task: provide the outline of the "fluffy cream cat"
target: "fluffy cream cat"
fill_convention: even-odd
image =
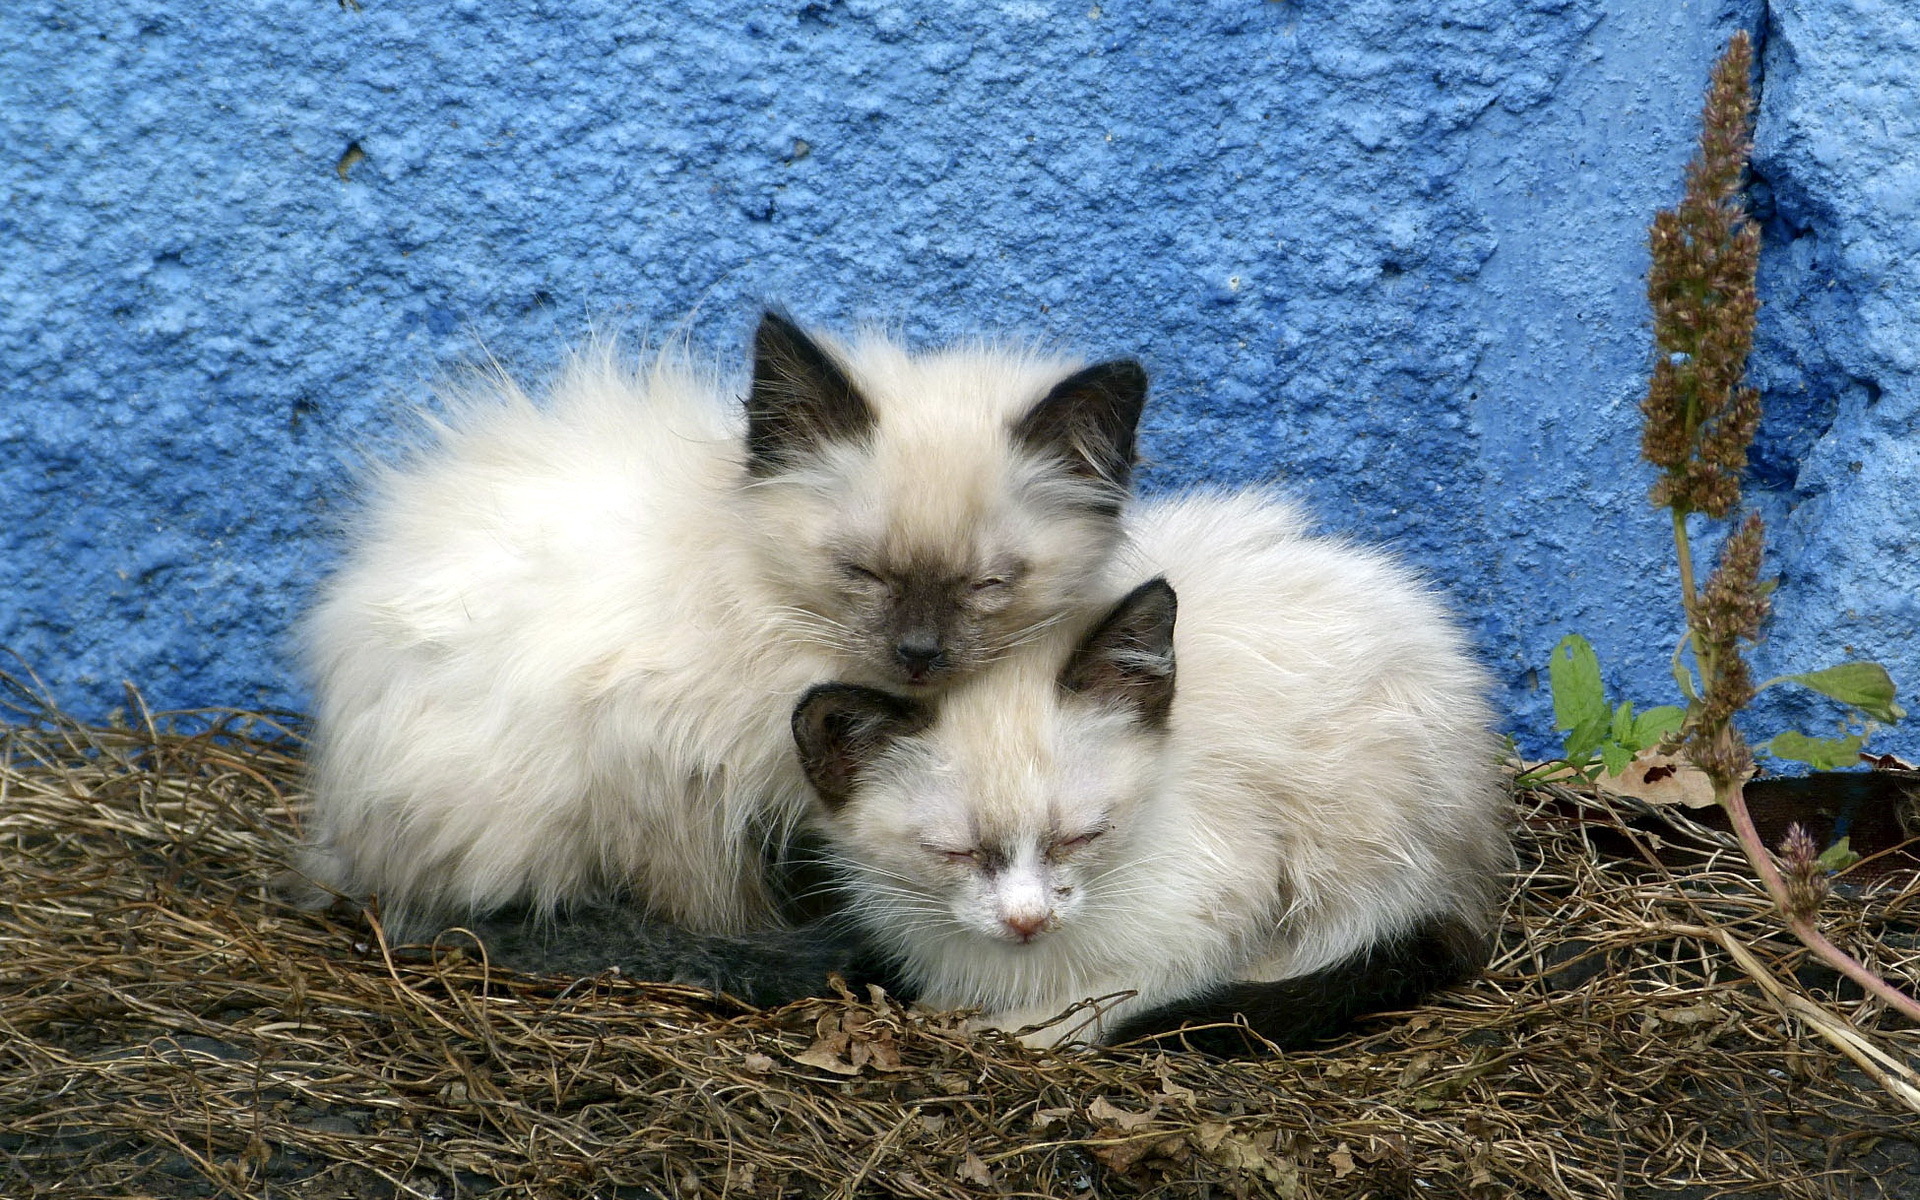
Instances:
[[[1030,1041],[1113,1040],[1163,1032],[1186,1020],[1246,1020],[1289,1045],[1331,1032],[1357,1012],[1402,1004],[1480,969],[1508,855],[1506,806],[1488,726],[1487,681],[1429,589],[1380,554],[1309,535],[1293,508],[1256,492],[1144,501],[1133,510],[1123,578],[1142,583],[1095,623],[1060,629],[932,703],[855,684],[816,687],[794,711],[795,741],[820,801],[816,821],[842,868],[849,914],[894,958],[924,1004],[984,1009],[989,1025],[1014,1030],[1043,1021],[1083,1000],[1134,991],[1093,1017],[1038,1030]]]
[[[699,931],[740,931],[769,917],[760,852],[802,816],[809,801],[787,729],[793,702],[812,683],[840,677],[928,695],[1038,635],[1094,586],[1116,542],[1146,378],[1131,360],[1084,367],[1020,351],[975,346],[916,356],[877,336],[844,346],[815,340],[772,312],[759,324],[745,408],[711,377],[668,355],[635,374],[604,351],[575,357],[538,402],[497,374],[459,397],[429,448],[377,476],[342,565],[304,628],[316,704],[308,874],[353,896],[377,894],[389,925],[405,936],[521,900],[539,910],[602,890],[628,890],[653,914]]]

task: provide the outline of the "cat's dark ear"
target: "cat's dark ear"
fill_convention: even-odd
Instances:
[[[1071,692],[1112,702],[1134,710],[1143,723],[1154,728],[1165,728],[1175,693],[1175,660],[1173,638],[1177,605],[1175,592],[1162,576],[1142,584],[1116,605],[1075,652],[1060,676],[1060,686]]]
[[[1034,452],[1057,458],[1077,475],[1110,483],[1123,491],[1129,487],[1136,456],[1136,430],[1149,385],[1144,368],[1135,360],[1121,359],[1085,367],[1057,385],[1014,425],[1015,438]]]
[[[827,809],[839,809],[850,797],[863,771],[895,740],[923,731],[932,721],[932,710],[922,703],[871,688],[841,683],[827,683],[814,686],[802,697],[793,714],[792,731],[805,774]]]
[[[825,350],[779,312],[765,311],[755,334],[752,382],[746,403],[748,421],[747,454],[749,472],[757,476],[774,475],[830,442],[864,437],[876,422],[872,409],[843,370]]]

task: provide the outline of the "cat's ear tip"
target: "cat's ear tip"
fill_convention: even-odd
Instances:
[[[1083,374],[1096,380],[1103,389],[1115,394],[1144,399],[1150,385],[1149,373],[1141,361],[1132,357],[1124,357],[1101,362],[1088,369]]]
[[[1158,575],[1137,586],[1122,602],[1120,607],[1132,609],[1150,606],[1156,609],[1164,608],[1169,620],[1177,608],[1177,593],[1165,575]]]
[[[829,713],[846,706],[851,697],[849,693],[859,690],[852,685],[837,683],[820,683],[814,685],[801,695],[793,710],[791,721],[795,737],[804,745],[810,736],[817,736]]]
[[[829,811],[836,811],[848,802],[862,774],[893,740],[918,733],[932,722],[932,709],[921,701],[857,684],[834,682],[814,685],[802,696],[792,715],[792,731],[802,768],[819,799]]]
[[[763,303],[756,329],[756,340],[763,340],[773,337],[792,339],[804,335],[799,324],[785,305],[772,302]]]
[[[923,701],[865,685],[835,681],[814,684],[799,698],[792,719],[797,730],[815,728],[837,716],[860,714],[897,727],[903,731],[924,726],[932,711]]]

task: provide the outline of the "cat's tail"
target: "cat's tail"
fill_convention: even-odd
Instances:
[[[1304,1048],[1338,1035],[1365,1014],[1411,1007],[1435,991],[1478,975],[1490,960],[1491,940],[1455,915],[1425,917],[1405,932],[1383,939],[1330,966],[1307,974],[1271,982],[1238,981],[1128,1017],[1101,1039],[1110,1044],[1146,1042],[1229,1057],[1265,1050],[1260,1038],[1282,1049]]]

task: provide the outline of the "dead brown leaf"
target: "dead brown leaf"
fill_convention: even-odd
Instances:
[[[795,1063],[813,1067],[835,1074],[851,1076],[860,1074],[860,1068],[843,1059],[831,1040],[822,1040],[814,1043],[809,1049],[799,1054],[791,1056]]]
[[[1289,1159],[1277,1156],[1261,1148],[1248,1136],[1226,1132],[1211,1146],[1206,1146],[1209,1124],[1201,1126],[1201,1150],[1204,1157],[1216,1165],[1260,1176],[1276,1186],[1278,1194],[1288,1200],[1301,1194],[1299,1168]],[[1218,1124],[1223,1131],[1228,1129],[1223,1122]]]
[[[1094,1120],[1108,1123],[1124,1131],[1130,1131],[1148,1124],[1153,1118],[1154,1112],[1136,1113],[1119,1108],[1104,1097],[1096,1097],[1088,1106],[1088,1116]]]
[[[969,1147],[962,1157],[954,1172],[956,1178],[984,1188],[992,1188],[996,1184],[991,1170],[980,1156]]]
[[[1390,1158],[1404,1160],[1408,1155],[1408,1146],[1406,1138],[1398,1133],[1378,1133],[1370,1136],[1368,1147],[1360,1153],[1360,1158],[1369,1163],[1377,1163]]]
[[[1124,1174],[1146,1157],[1150,1149],[1149,1140],[1145,1138],[1090,1147],[1091,1153],[1108,1169],[1119,1174]]]
[[[804,1052],[790,1056],[794,1062],[841,1075],[858,1075],[861,1068],[845,1058],[852,1044],[839,1013],[829,1012],[822,1015],[817,1022],[815,1040]]]
[[[1186,1137],[1177,1134],[1159,1139],[1144,1137],[1092,1147],[1092,1154],[1111,1170],[1117,1173],[1124,1173],[1148,1158],[1159,1158],[1177,1162],[1185,1160],[1191,1153]]]
[[[1162,1082],[1157,1100],[1163,1100],[1169,1103],[1189,1106],[1193,1104],[1195,1095],[1192,1089],[1179,1083],[1172,1078],[1166,1058],[1163,1054],[1157,1060],[1154,1069],[1155,1075]]]
[[[857,1075],[870,1066],[877,1071],[898,1071],[904,1069],[891,1028],[875,1022],[857,1010],[838,1015],[830,1013],[822,1016],[817,1024],[815,1041],[802,1053],[791,1056],[793,1061],[840,1075]]]
[[[1602,773],[1597,786],[1613,793],[1633,797],[1655,805],[1679,805],[1690,808],[1712,807],[1715,802],[1712,785],[1705,774],[1684,759],[1645,750],[1620,773]]]
[[[1202,1122],[1196,1127],[1195,1136],[1199,1149],[1205,1154],[1211,1155],[1215,1151],[1231,1132],[1231,1126],[1225,1122]]]
[[[1344,1178],[1357,1170],[1353,1155],[1347,1143],[1341,1142],[1334,1151],[1328,1155],[1328,1163],[1332,1168],[1336,1179]]]

